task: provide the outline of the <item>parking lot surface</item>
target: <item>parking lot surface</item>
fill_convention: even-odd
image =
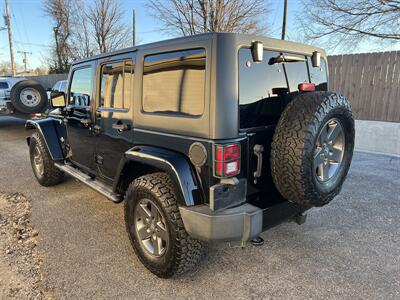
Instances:
[[[291,223],[285,223],[262,234],[266,242],[263,247],[255,247],[249,244],[243,249],[236,243],[226,243],[212,244],[198,268],[191,273],[168,280],[159,279],[145,269],[133,253],[124,228],[122,205],[115,204],[83,185],[70,178],[58,186],[50,188],[41,187],[36,181],[31,170],[25,136],[29,134],[24,130],[23,121],[0,115],[0,192],[21,192],[32,201],[32,222],[38,233],[38,247],[42,254],[43,286],[47,293],[59,299],[171,299],[193,298],[204,299],[216,298],[261,299],[400,299],[400,158],[356,152],[347,180],[340,195],[330,205],[309,211],[307,222],[301,226]]]

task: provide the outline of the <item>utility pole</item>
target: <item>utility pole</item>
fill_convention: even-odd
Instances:
[[[6,12],[6,13],[4,17],[8,32],[9,44],[10,51],[11,67],[12,74],[14,77],[16,73],[14,59],[13,46],[12,37],[12,33],[10,21],[10,17],[9,2],[8,0],[5,0]]]
[[[23,60],[25,73],[27,73],[27,64],[28,62],[27,55],[31,55],[32,54],[31,52],[23,51],[18,51],[18,53],[23,54],[24,58]]]
[[[288,4],[288,0],[284,0],[284,10],[283,15],[282,32],[281,39],[284,40],[285,40],[286,32],[286,26],[287,12]]]
[[[132,21],[133,21],[132,41],[133,47],[135,47],[136,43],[136,26],[135,13],[135,9],[133,9],[133,17]]]

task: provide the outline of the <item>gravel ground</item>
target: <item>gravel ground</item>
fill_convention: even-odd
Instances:
[[[242,250],[238,244],[212,244],[206,256],[193,273],[168,280],[158,279],[145,269],[132,252],[124,227],[122,206],[113,203],[71,178],[54,188],[43,188],[37,184],[30,169],[23,122],[0,116],[0,191],[10,194],[22,193],[32,201],[31,222],[39,233],[37,247],[43,255],[41,288],[45,296],[60,299],[167,299],[174,298],[207,299],[211,298],[266,299],[400,299],[400,158],[362,153],[356,153],[346,182],[340,195],[330,204],[322,208],[311,210],[306,223],[301,226],[291,223],[285,223],[262,234],[267,243],[261,247],[247,246]],[[6,266],[8,271],[14,270]]]
[[[41,281],[40,267],[41,261],[40,255],[37,249],[37,238],[38,232],[34,230],[30,221],[30,202],[26,197],[19,193],[8,194],[0,193],[0,285],[0,295],[6,298],[29,299],[45,299],[40,287]]]

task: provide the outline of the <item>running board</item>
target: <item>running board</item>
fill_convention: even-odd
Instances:
[[[123,200],[121,196],[113,192],[112,191],[107,185],[95,179],[84,173],[78,169],[70,165],[58,163],[55,163],[55,166],[62,171],[68,174],[78,180],[87,185],[98,192],[112,201],[117,203],[122,201]]]

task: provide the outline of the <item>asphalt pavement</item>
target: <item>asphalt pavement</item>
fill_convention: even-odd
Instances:
[[[58,299],[181,299],[185,298],[196,299],[224,298],[250,299],[400,299],[400,158],[356,152],[347,180],[340,195],[330,205],[309,211],[307,222],[300,226],[294,223],[284,223],[262,234],[266,242],[261,248],[247,244],[243,250],[238,243],[220,243],[210,245],[205,257],[194,272],[171,279],[159,279],[145,269],[133,253],[124,228],[122,205],[113,203],[89,188],[71,178],[56,187],[48,188],[41,187],[35,180],[30,166],[25,136],[30,133],[24,130],[23,121],[0,115],[0,192],[21,192],[32,200],[32,223],[38,231],[38,246],[43,255],[43,284],[48,294]]]

